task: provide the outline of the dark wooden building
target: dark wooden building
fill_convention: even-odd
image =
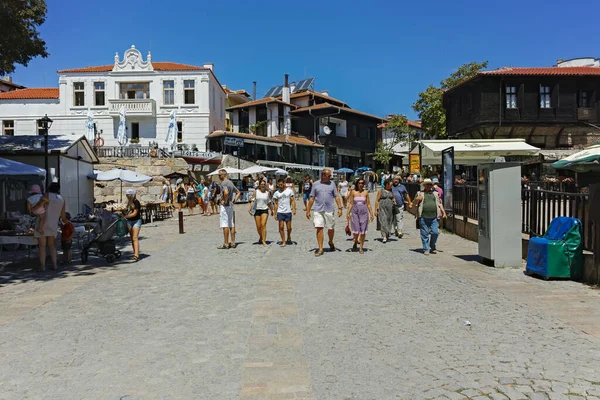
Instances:
[[[456,138],[490,139],[511,138],[524,138],[530,144],[543,149],[572,149],[586,147],[600,140],[600,66],[571,66],[578,63],[571,60],[563,66],[559,63],[556,67],[540,68],[502,68],[495,70],[481,72],[471,79],[449,90],[444,94],[443,103],[446,110],[446,124],[449,137]]]

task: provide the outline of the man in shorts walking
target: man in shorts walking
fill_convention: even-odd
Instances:
[[[235,235],[235,214],[233,205],[239,198],[241,193],[229,179],[226,170],[222,169],[219,172],[219,177],[221,180],[221,197],[219,205],[220,226],[223,230],[223,234],[224,240],[223,245],[218,247],[220,249],[236,248]],[[231,241],[229,241],[229,237],[231,237]]]
[[[309,174],[308,174],[306,175],[305,176],[304,181],[301,188],[302,188],[303,199],[304,205],[304,211],[306,211],[307,204],[310,199],[310,195],[312,188],[313,182]]]
[[[314,205],[313,221],[317,234],[318,249],[314,256],[320,256],[323,254],[324,228],[327,228],[328,232],[330,250],[335,252],[335,247],[333,242],[335,223],[333,202],[337,203],[338,213],[338,217],[342,217],[342,206],[335,183],[331,181],[332,172],[328,169],[324,169],[321,174],[321,179],[313,184],[306,212],[307,219],[310,219],[310,212]]]
[[[285,247],[288,244],[292,243],[291,237],[292,227],[292,214],[296,215],[296,204],[293,190],[285,187],[285,179],[278,179],[278,190],[273,195],[274,204],[277,211],[275,218],[279,223],[279,230],[282,241],[281,247]],[[285,230],[287,226],[287,239],[286,241]]]

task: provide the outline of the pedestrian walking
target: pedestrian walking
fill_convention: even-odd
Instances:
[[[341,179],[338,185],[338,190],[342,199],[343,207],[343,208],[347,208],[347,205],[349,193],[349,184],[344,174]]]
[[[375,204],[375,216],[379,219],[381,235],[383,239],[382,242],[386,244],[390,236],[394,229],[394,206],[397,204],[393,193],[392,192],[392,179],[387,179],[384,183],[384,187],[378,191]]]
[[[370,202],[369,194],[365,187],[365,180],[361,178],[356,181],[355,189],[351,190],[349,197],[349,207],[347,213],[347,219],[351,226],[351,230],[354,240],[352,251],[359,249],[360,254],[364,254],[364,243],[369,221],[373,222],[374,218]]]
[[[165,180],[162,187],[161,192],[159,196],[161,203],[168,203],[170,198],[169,194],[172,194],[169,183],[167,180]]]
[[[182,211],[183,207],[187,202],[187,189],[184,183],[183,184],[183,179],[179,178],[176,183],[177,186],[176,191],[177,203],[178,207],[178,211]]]
[[[204,189],[205,187],[204,183],[205,183],[204,179],[201,179],[199,183],[197,184],[196,189],[196,197],[199,208],[199,212],[202,216],[205,212],[204,203]]]
[[[394,221],[395,233],[398,238],[403,238],[403,218],[405,207],[405,202],[412,209],[412,203],[408,192],[406,188],[400,181],[400,177],[397,176],[393,178],[392,192],[394,195],[396,202],[396,206],[394,209]]]
[[[223,249],[236,248],[237,246],[235,239],[235,221],[234,204],[239,198],[241,192],[235,186],[228,178],[228,175],[225,169],[221,169],[218,175],[221,180],[220,191],[221,196],[219,200],[219,205],[220,227],[223,231],[223,245],[219,246],[218,249]]]
[[[266,238],[267,224],[269,212],[273,215],[273,207],[271,201],[271,195],[267,188],[267,183],[261,180],[257,189],[250,200],[248,211],[254,218],[259,238],[258,242],[265,246],[267,245]]]
[[[65,220],[62,221],[61,234],[61,246],[63,253],[63,264],[70,265],[72,261],[72,240],[75,232],[75,228],[71,222],[71,216],[67,211],[65,214]]]
[[[311,175],[306,174],[301,189],[303,196],[304,207],[304,211],[306,211],[308,202],[310,199],[310,195],[312,188],[313,183],[314,183],[310,176]]]
[[[435,254],[437,250],[437,241],[439,233],[439,226],[438,219],[447,217],[438,193],[433,187],[433,183],[431,179],[425,179],[423,183],[424,185],[424,190],[418,193],[413,204],[418,207],[418,219],[424,255]]]
[[[334,238],[335,230],[334,204],[334,200],[338,209],[338,217],[342,217],[342,207],[336,186],[331,180],[332,173],[330,169],[324,169],[321,173],[321,179],[313,184],[311,190],[310,199],[307,205],[306,214],[307,220],[311,218],[310,212],[314,205],[313,223],[316,229],[318,249],[315,253],[317,257],[323,255],[324,228],[328,229],[329,246],[331,251],[335,251]]]
[[[131,188],[126,191],[127,204],[126,213],[124,217],[126,219],[128,226],[134,254],[132,258],[135,262],[139,261],[139,233],[142,226],[141,205],[136,196],[136,189]]]
[[[48,248],[52,264],[52,269],[57,270],[57,253],[55,244],[55,240],[57,236],[59,220],[66,221],[65,204],[63,197],[59,194],[60,190],[60,185],[54,181],[48,188],[48,192],[44,197],[49,201],[45,202],[39,202],[30,209],[34,215],[40,208],[45,207],[45,221],[42,230],[40,227],[40,219],[36,219],[36,227],[34,234],[38,242],[38,249],[40,264],[38,271],[45,271],[46,259],[46,248]]]
[[[190,181],[187,186],[186,190],[187,194],[186,200],[187,200],[188,215],[194,215],[194,210],[196,206],[196,199],[197,201],[196,191],[194,183]]]
[[[210,185],[209,188],[209,198],[211,213],[209,213],[209,215],[213,214],[217,214],[219,209],[219,203],[221,191],[221,187],[217,182],[213,180]]]
[[[439,185],[439,181],[438,177],[433,177],[432,180],[434,189],[437,191],[440,198],[443,202],[443,190]]]
[[[292,243],[291,235],[292,231],[292,214],[296,215],[296,204],[294,190],[285,186],[288,184],[281,179],[278,182],[278,190],[273,194],[274,207],[276,210],[276,214],[275,218],[278,222],[279,226],[279,231],[282,242],[281,246],[284,247],[288,244]],[[286,237],[286,227],[287,229],[287,240]]]

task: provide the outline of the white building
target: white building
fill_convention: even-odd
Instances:
[[[225,129],[225,106],[226,94],[214,73],[214,64],[206,64],[202,67],[170,62],[152,62],[150,52],[145,60],[139,50],[132,46],[120,60],[118,52],[114,58],[114,64],[109,65],[59,70],[59,88],[30,88],[0,93],[0,115],[2,135],[32,135],[40,132],[36,121],[46,114],[54,121],[49,134],[85,134],[88,112],[92,112],[97,132],[101,132],[106,146],[117,145],[117,131],[119,123],[119,112],[123,106],[126,112],[126,122],[128,142],[146,145],[153,141],[163,144],[167,133],[171,111],[176,110],[178,130],[178,141],[204,152],[207,137],[212,131]]]

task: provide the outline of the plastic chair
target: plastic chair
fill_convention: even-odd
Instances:
[[[529,242],[527,259],[526,274],[537,275],[546,278],[568,278],[576,280],[582,278],[583,266],[583,261],[582,224],[579,219],[570,217],[558,217],[553,219],[544,236],[545,237],[532,237]]]

